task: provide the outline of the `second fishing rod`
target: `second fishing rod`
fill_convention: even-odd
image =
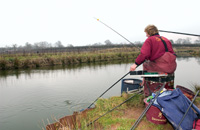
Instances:
[[[96,20],[110,29],[119,35],[127,41],[132,45],[133,45],[139,50],[141,49],[138,47],[133,43],[122,35],[112,28],[103,22],[96,18],[95,17]],[[130,74],[130,71],[127,73],[118,80],[112,85],[104,92],[91,104],[87,107],[89,108],[101,97],[109,90],[114,86],[125,77],[129,74]],[[192,34],[178,32],[168,31],[163,30],[159,30],[160,32],[164,32],[178,34],[186,35],[195,36],[200,36],[200,35]]]
[[[127,73],[118,80],[112,85],[104,92],[92,103],[86,108],[89,108],[101,97],[114,86],[125,77],[129,74],[130,74],[131,71],[130,71]],[[119,35],[131,44],[135,46],[136,48],[140,50],[140,48],[138,47],[133,43],[122,35],[112,28],[103,22],[96,18],[95,17],[96,20],[110,29]]]

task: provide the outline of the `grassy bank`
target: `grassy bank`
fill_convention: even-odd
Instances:
[[[124,93],[120,96],[115,96],[108,98],[99,98],[95,104],[95,107],[91,109],[85,109],[84,111],[80,112],[74,112],[73,116],[76,116],[73,121],[68,119],[71,119],[72,115],[62,118],[67,120],[54,120],[59,122],[57,122],[50,125],[50,122],[49,124],[46,128],[49,130],[53,127],[53,129],[51,130],[69,130],[73,129],[90,130],[127,130],[131,128],[135,122],[140,116],[144,110],[146,106],[144,102],[145,97],[143,93],[135,94],[130,94]],[[165,124],[154,124],[147,120],[146,116],[145,115],[137,126],[136,130],[173,130],[173,129],[172,125],[168,122]],[[195,83],[192,87],[192,91],[193,91],[195,95],[199,89],[200,91],[200,85],[196,84]],[[198,95],[195,100],[194,104],[199,108],[200,108],[200,96]],[[119,106],[119,104],[123,103],[125,101],[130,98],[131,96],[132,98],[125,103]],[[184,96],[188,96],[187,92]]]
[[[103,130],[101,129],[108,130],[127,130],[131,128],[134,123],[138,118],[145,108],[145,105],[143,101],[144,97],[143,95],[138,95],[134,97],[129,101],[116,109],[108,114],[99,119],[98,121],[88,128],[91,129],[96,129]],[[113,108],[124,101],[132,95],[128,95],[124,93],[122,96],[116,97],[112,97],[108,99],[102,99],[98,100],[96,104],[96,108],[92,111],[89,111],[87,115],[87,119],[83,119],[82,122],[82,129],[86,130],[88,127],[86,127],[89,121],[94,120],[100,116]],[[154,129],[155,130],[173,130],[171,125],[170,124],[162,125],[157,125],[147,121],[146,117],[144,117],[141,122],[138,126],[137,129],[142,130]]]
[[[138,55],[140,50],[136,50],[133,46],[133,48],[116,48],[100,50],[93,51],[87,52],[70,52],[50,53],[36,53],[16,54],[4,54],[0,55],[0,70],[17,69],[19,69],[24,68],[22,69],[31,68],[35,68],[47,66],[63,65],[64,66],[76,65],[84,63],[91,63],[104,62],[123,61],[130,60],[133,62]],[[200,48],[196,47],[176,47],[174,49],[178,56],[200,56]]]
[[[79,115],[78,119],[76,124],[79,124],[73,129],[90,130],[126,130],[130,129],[135,122],[139,117],[145,109],[145,105],[143,101],[145,97],[144,96],[143,94],[139,94],[135,96],[130,100],[124,104],[118,107],[108,114],[107,112],[111,110],[132,96],[133,96],[133,94],[129,94],[123,93],[122,96],[117,96],[111,97],[107,99],[100,98],[95,104],[95,108],[91,110],[86,113]],[[173,130],[173,128],[171,124],[167,122],[166,124],[161,124],[163,125],[156,124],[149,122],[146,118],[146,116],[144,116],[140,123],[138,125],[136,129],[139,130]],[[200,102],[199,104],[200,97],[198,96],[194,102],[197,107],[200,107]],[[59,130],[70,130],[70,128],[66,127],[58,128],[60,127],[56,128]],[[196,94],[196,92],[200,87],[199,85],[196,85],[194,90]],[[101,116],[105,114],[106,113],[107,113],[105,116]],[[94,122],[90,125],[87,125],[91,123],[92,122]]]
[[[145,108],[145,105],[143,101],[145,97],[144,96],[143,94],[139,95],[138,95],[112,112],[101,118],[95,123],[91,126],[88,128],[91,129],[98,128],[99,126],[99,130],[112,130],[110,129],[117,130],[127,130],[131,128],[134,123],[138,118],[141,114]],[[133,95],[124,93],[123,92],[122,96],[111,97],[107,99],[102,99],[98,100],[96,104],[96,108],[88,113],[87,115],[87,119],[82,120],[84,128],[83,126],[83,130],[89,127],[85,127],[87,126],[88,122],[93,121],[102,115],[116,106],[127,99]],[[137,130],[173,130],[173,128],[170,123],[164,124],[166,125],[160,125],[154,124],[148,121],[145,116],[144,116],[137,128]],[[199,108],[200,108],[200,97],[198,94],[198,96],[195,100],[194,104]],[[198,90],[200,90],[200,85],[194,84],[193,89],[195,95]]]
[[[192,56],[197,57],[195,56],[199,57],[200,55],[200,47],[180,47],[182,46],[174,48],[174,50],[178,56]]]
[[[130,100],[126,103],[115,109],[111,112],[100,118],[96,120],[99,117],[111,110],[127,99],[133,95],[131,94],[128,95],[124,93],[122,96],[116,96],[105,99],[102,98],[97,101],[95,105],[95,108],[89,111],[86,112],[88,113],[83,113],[77,116],[76,121],[76,126],[71,128],[69,127],[63,127],[64,125],[60,122],[56,124],[60,124],[60,127],[57,127],[54,129],[63,130],[79,129],[84,130],[127,130],[131,128],[134,123],[139,117],[145,108],[145,106],[143,101],[144,97],[143,94],[137,95]],[[168,123],[163,125],[160,125],[154,124],[148,121],[145,116],[144,116],[140,123],[137,127],[137,130],[173,130],[172,126]],[[94,122],[90,125],[88,125],[90,122],[94,121],[95,119],[96,121]],[[68,123],[70,122],[65,122]]]
[[[132,108],[132,107],[144,109],[143,99],[144,99],[143,95],[137,95],[137,96],[133,98],[125,104],[122,105],[116,109],[105,116],[99,119],[97,125],[98,123],[99,127],[103,127],[103,129],[110,129],[114,127],[118,127],[118,129],[129,129],[131,128],[131,124],[136,121],[134,118],[129,118],[125,117],[126,112],[128,112],[125,110]],[[123,94],[123,96],[119,97],[113,97],[106,99],[99,99],[96,104],[96,108],[92,111],[88,112],[87,117],[87,119],[83,119],[83,125],[81,126],[85,126],[87,125],[89,121],[94,120],[102,115],[108,111],[115,107],[119,104],[123,102],[129,97],[132,95],[129,95]],[[89,127],[97,127],[93,125]],[[84,130],[84,127],[83,128]]]
[[[9,55],[2,55],[0,58],[0,69],[2,70],[11,69],[30,68],[34,68],[46,66],[51,66],[60,65],[67,66],[77,64],[87,63],[104,62],[109,62],[113,61],[122,60],[135,59],[138,54],[139,53],[133,50],[135,49],[129,48],[120,48],[118,49],[114,48],[116,49],[111,49],[98,51],[90,52],[71,52],[65,53],[67,52],[61,53],[32,53],[24,55],[23,54]]]

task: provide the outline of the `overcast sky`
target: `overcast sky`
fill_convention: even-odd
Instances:
[[[61,41],[64,46],[71,44],[75,46],[82,46],[99,42],[104,43],[104,41],[108,39],[114,43],[128,42],[111,30],[93,18],[96,17],[117,31],[132,42],[139,41],[143,41],[146,39],[144,29],[148,24],[154,24],[161,30],[175,31],[196,34],[200,34],[200,0],[159,0],[0,0],[0,47],[11,46],[15,44],[24,46],[26,42],[33,44],[36,42],[46,41],[53,44],[58,41]],[[159,33],[169,39],[176,39],[181,35],[163,33]],[[189,37],[194,40],[197,37]],[[189,36],[181,36],[185,38]]]

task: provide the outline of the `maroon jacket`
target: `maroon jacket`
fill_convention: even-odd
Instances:
[[[161,36],[159,35],[153,35],[155,36],[151,36],[147,38],[143,45],[141,49],[141,51],[140,55],[136,58],[135,63],[135,64],[139,65],[143,63],[146,59],[147,60],[153,61],[161,57],[165,52],[165,48],[163,43],[159,37]],[[166,42],[168,50],[170,53],[175,54],[172,47],[171,43],[167,38],[163,37],[161,38]]]

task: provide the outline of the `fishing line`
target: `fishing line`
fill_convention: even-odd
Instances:
[[[115,30],[103,22],[98,19],[94,17],[94,19],[95,19],[104,25],[109,28],[113,31],[119,35],[131,44],[135,46],[136,48],[140,50],[140,48],[138,47],[133,43],[126,38]]]
[[[200,35],[194,34],[185,33],[179,32],[168,31],[162,30],[158,30],[161,32],[172,33],[177,34],[188,35],[192,36],[196,36],[200,37]]]

